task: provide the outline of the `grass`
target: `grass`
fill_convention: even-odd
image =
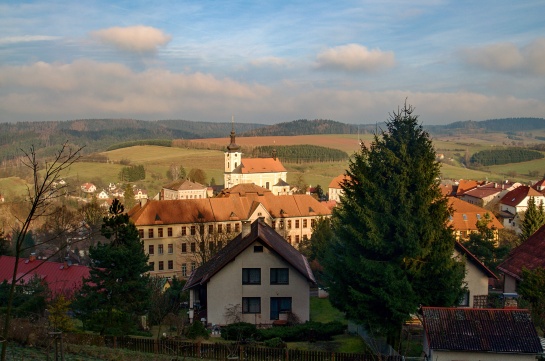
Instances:
[[[328,298],[310,297],[310,320],[317,322],[326,323],[336,321],[342,322],[343,324],[347,324],[346,320],[343,313],[332,306]]]

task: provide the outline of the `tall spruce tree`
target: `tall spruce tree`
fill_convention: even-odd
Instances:
[[[528,201],[527,209],[524,214],[524,218],[522,222],[520,227],[522,232],[520,238],[521,243],[525,241],[542,226],[545,222],[545,212],[544,207],[542,202],[538,205],[537,205],[534,197],[530,197]]]
[[[451,211],[446,200],[441,194],[437,180],[440,174],[440,165],[435,159],[435,153],[429,136],[418,123],[412,107],[405,104],[404,108],[393,113],[387,123],[387,131],[376,134],[370,148],[364,145],[349,161],[348,178],[341,186],[344,191],[344,196],[333,214],[334,235],[323,263],[332,303],[338,308],[346,312],[347,317],[366,325],[373,334],[386,335],[393,346],[398,344],[402,323],[417,311],[419,304],[431,306],[450,306],[458,303],[463,293],[464,264],[452,258],[456,238],[446,224]]]
[[[72,306],[86,327],[104,334],[125,334],[134,329],[137,323],[136,316],[145,314],[149,306],[150,290],[148,286],[149,274],[148,255],[144,253],[144,248],[137,229],[124,211],[123,205],[115,198],[109,210],[110,214],[104,219],[101,231],[104,236],[109,239],[109,243],[99,243],[95,246],[90,247],[89,253],[92,263],[89,278],[85,279],[81,291]]]

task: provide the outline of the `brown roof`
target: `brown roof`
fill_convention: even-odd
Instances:
[[[458,241],[456,241],[455,244],[455,249],[461,254],[466,257],[466,259],[474,265],[489,278],[499,279],[495,273],[493,272],[483,263],[474,255]]]
[[[477,181],[471,180],[464,180],[462,179],[458,181],[458,183],[456,191],[456,196],[460,196],[462,195],[469,190],[474,188],[481,184]]]
[[[507,274],[517,279],[521,280],[522,269],[526,268],[530,270],[540,267],[545,267],[545,224],[533,234],[523,243],[512,250],[506,258],[497,268],[498,270]]]
[[[528,310],[516,309],[488,309],[456,308],[422,307],[423,323],[426,338],[431,349],[438,350],[501,353],[536,354],[543,352],[539,337],[533,324]]]
[[[531,196],[529,197],[543,196],[542,194],[533,188],[528,186],[520,186],[509,192],[502,198],[500,202],[506,205],[515,207],[521,203],[526,197]]]
[[[234,259],[243,251],[255,242],[259,242],[269,249],[275,251],[277,255],[283,259],[298,271],[304,277],[310,282],[316,283],[312,272],[306,258],[287,242],[273,229],[262,220],[258,219],[252,223],[250,233],[244,237],[240,234],[231,241],[211,259],[193,272],[184,287],[184,290],[197,285],[201,285],[207,282],[226,265]]]
[[[181,179],[173,182],[163,187],[163,188],[177,191],[180,190],[189,190],[200,189],[198,190],[206,189],[207,187],[199,183],[190,181],[190,180],[185,179]]]
[[[451,184],[441,184],[440,187],[441,192],[443,196],[452,196],[454,192],[454,186]]]
[[[261,189],[263,193],[253,193],[231,192],[222,193],[221,197],[202,199],[160,200],[149,200],[143,206],[138,204],[128,212],[136,226],[159,224],[173,224],[203,222],[211,222],[248,219],[258,203],[262,204],[273,218],[288,217],[297,217],[325,215],[330,215],[331,211],[325,206],[309,195],[280,195],[276,196],[266,189],[252,185],[241,185],[234,186],[231,190],[242,189]]]
[[[340,189],[343,181],[348,179],[350,178],[346,175],[343,174],[336,177],[330,182],[329,187],[330,188],[335,188]]]
[[[263,173],[282,172],[286,172],[286,170],[278,158],[243,158],[240,165],[234,171],[244,174]]]
[[[503,229],[503,226],[491,212],[483,208],[453,197],[449,197],[448,200],[450,205],[454,211],[449,224],[456,230],[463,231],[470,231],[477,230],[477,221],[486,214],[489,214],[491,221],[488,226],[490,228]]]

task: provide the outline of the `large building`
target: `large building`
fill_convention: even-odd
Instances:
[[[215,249],[220,248],[228,241],[241,232],[243,222],[251,222],[261,218],[291,244],[296,245],[304,239],[311,237],[312,227],[317,218],[330,216],[332,211],[309,195],[283,195],[275,196],[270,190],[251,184],[240,184],[232,188],[224,190],[218,197],[201,199],[161,200],[152,200],[144,201],[132,208],[129,214],[139,231],[147,252],[150,257],[149,261],[153,268],[151,274],[167,277],[176,276],[186,278],[195,268],[208,259]]]
[[[225,153],[224,188],[230,188],[239,184],[245,184],[252,183],[270,190],[276,195],[282,195],[289,194],[289,186],[286,182],[287,176],[286,170],[274,152],[271,158],[242,158],[242,154],[240,146],[236,144],[236,134],[233,127],[230,136],[230,142]]]

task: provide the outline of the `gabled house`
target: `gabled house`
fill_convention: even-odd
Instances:
[[[187,179],[181,179],[168,184],[163,187],[161,191],[161,199],[196,199],[207,198],[207,187],[199,183],[191,181]]]
[[[137,200],[148,199],[148,194],[146,190],[142,189],[136,189],[134,192],[134,199]]]
[[[464,281],[467,291],[463,299],[459,305],[463,307],[477,308],[486,308],[488,303],[489,279],[498,280],[498,277],[475,256],[460,243],[455,242],[454,257],[465,261],[465,273]]]
[[[470,234],[478,231],[477,222],[485,217],[486,213],[490,218],[490,222],[487,227],[494,229],[494,236],[497,241],[498,239],[498,230],[504,228],[494,215],[488,210],[466,202],[460,199],[453,197],[448,197],[449,206],[453,208],[453,213],[449,219],[448,225],[453,228],[457,240],[464,240],[468,238]]]
[[[102,190],[97,196],[98,199],[102,200],[109,199],[110,197],[107,191],[106,190]]]
[[[545,269],[545,225],[540,228],[523,243],[512,250],[502,263],[498,265],[497,269],[504,274],[504,293],[515,293],[519,282],[522,281],[522,269],[525,268],[531,270],[540,267]]]
[[[423,350],[427,360],[440,361],[462,360],[467,361],[518,360],[535,360],[543,351],[538,334],[532,321],[528,310],[514,309],[486,309],[456,308],[422,307],[421,311],[423,320],[424,334]]]
[[[529,186],[520,186],[507,193],[501,200],[499,204],[500,209],[499,216],[505,228],[511,229],[520,234],[521,213],[522,215],[527,209],[529,199],[533,196],[536,206],[541,203],[545,204],[545,196],[535,189]]]
[[[505,194],[514,189],[522,185],[522,183],[505,181],[501,183],[491,182],[478,186],[465,192],[459,198],[474,205],[492,210],[496,207]]]
[[[460,180],[456,182],[453,188],[454,188],[454,196],[459,197],[460,197],[468,191],[475,188],[479,185],[481,184],[481,182],[473,180],[468,180],[460,179]]]
[[[309,321],[310,289],[316,282],[306,258],[287,242],[273,229],[259,218],[251,224],[245,222],[242,232],[222,249],[211,259],[193,272],[185,285],[184,290],[190,290],[190,306],[194,311],[203,310],[198,315],[199,319],[204,318],[208,324],[226,325],[233,322],[237,319],[259,325],[267,325],[287,320],[290,313],[302,322]]]
[[[348,179],[347,175],[342,174],[336,177],[330,182],[328,192],[328,196],[329,201],[341,202],[340,201],[340,197],[342,196],[343,192],[341,185],[344,181]]]
[[[80,187],[83,192],[88,193],[94,193],[96,190],[97,189],[95,185],[87,182],[87,183],[82,184]]]
[[[82,280],[89,277],[90,268],[80,265],[72,265],[68,262],[61,263],[42,260],[37,259],[33,254],[28,258],[19,258],[17,273],[17,285],[23,285],[34,278],[37,277],[47,284],[51,292],[51,297],[53,298],[61,294],[68,298],[72,297],[75,291],[79,290],[82,285]],[[9,256],[0,256],[0,282],[6,281],[11,284],[12,278],[12,274],[15,264],[16,258]]]

